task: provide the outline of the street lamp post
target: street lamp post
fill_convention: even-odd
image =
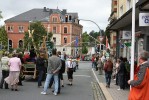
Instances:
[[[82,19],[78,19],[78,20],[87,21],[94,23],[98,28],[100,33],[100,38],[102,35],[101,30],[98,24],[95,22],[91,20]],[[100,51],[101,49],[101,38],[100,40]],[[94,37],[95,43],[96,46],[96,41],[97,41]],[[88,34],[89,36],[93,38],[93,37]],[[98,40],[98,42],[99,42],[99,41]]]

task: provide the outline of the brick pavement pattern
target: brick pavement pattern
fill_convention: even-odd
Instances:
[[[110,88],[106,88],[109,93],[110,93],[113,99],[114,100],[128,100],[129,88],[122,90],[116,90],[120,87],[116,85],[115,84],[115,80],[111,79],[111,83]],[[97,77],[98,77],[99,81],[99,83],[101,83],[106,87],[105,78],[104,74],[102,75],[98,75],[98,71],[96,71],[94,70]]]

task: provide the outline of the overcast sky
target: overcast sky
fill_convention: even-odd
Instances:
[[[79,16],[80,20],[81,19],[91,20],[97,23],[100,28],[101,29],[105,30],[105,29],[108,24],[108,19],[110,15],[111,11],[111,0],[3,0],[3,1],[1,0],[0,7],[0,11],[2,11],[2,14],[3,18],[4,19],[0,20],[0,25],[3,25],[5,20],[12,17],[27,11],[32,9],[35,8],[41,8],[45,7],[53,9],[56,9],[57,7],[57,5],[60,10],[64,9],[67,9],[67,12],[77,12]],[[88,32],[93,31],[91,30],[98,31],[100,30],[98,28],[94,23],[85,21],[80,21],[80,24],[83,25],[83,32],[87,31]]]

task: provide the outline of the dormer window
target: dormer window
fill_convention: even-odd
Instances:
[[[65,18],[65,22],[68,22],[68,15],[66,15]]]
[[[53,17],[53,22],[57,22],[57,18],[55,17]]]
[[[72,20],[72,16],[70,14],[69,18],[70,22]]]

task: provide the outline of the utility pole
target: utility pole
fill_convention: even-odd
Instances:
[[[135,10],[136,6],[135,8],[136,2],[136,0],[133,0],[132,5],[133,3],[132,12],[132,34],[131,47],[131,68],[130,79],[133,80],[134,78],[134,57],[135,43]]]

